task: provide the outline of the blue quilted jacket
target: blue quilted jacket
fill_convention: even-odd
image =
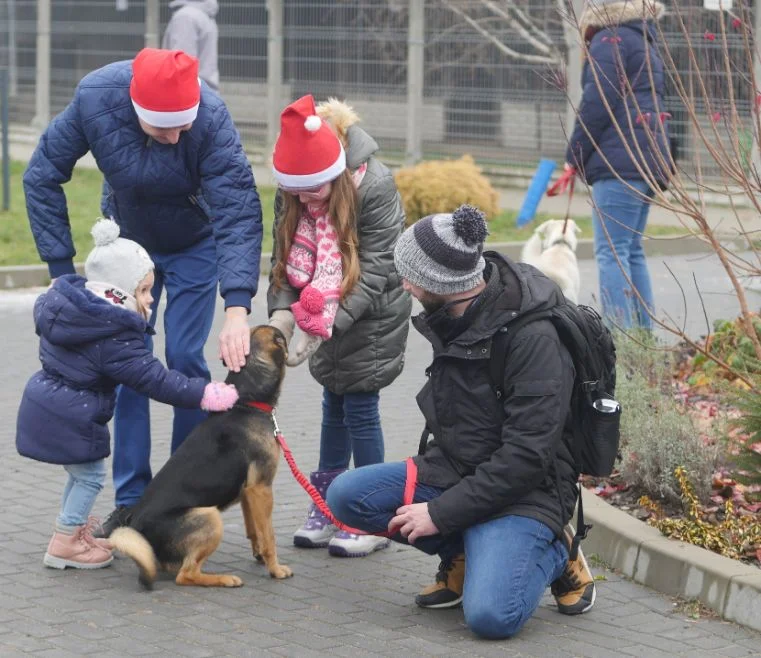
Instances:
[[[113,417],[116,385],[125,384],[158,401],[186,408],[199,408],[206,381],[201,378],[189,378],[175,370],[167,370],[145,346],[145,333],[152,330],[138,314],[116,306],[98,297],[85,288],[85,279],[77,275],[64,275],[56,280],[52,288],[38,298],[33,309],[36,331],[40,338],[40,358],[43,368],[34,374],[26,384],[18,414],[16,441],[19,454],[41,461],[59,464],[85,463],[107,457],[110,453],[110,439],[107,423]]]
[[[74,249],[62,183],[69,181],[76,161],[90,150],[105,178],[102,206],[104,216],[113,216],[121,227],[122,236],[137,241],[150,252],[172,253],[184,250],[213,234],[216,241],[220,291],[228,306],[250,306],[250,300],[257,290],[262,233],[261,208],[252,173],[235,127],[223,101],[203,83],[198,115],[190,130],[183,133],[177,145],[163,145],[147,137],[140,127],[128,92],[133,70],[131,60],[110,64],[83,77],[71,102],[61,114],[54,118],[42,136],[25,173],[24,183],[29,219],[40,256],[48,264],[51,277],[73,272]]]
[[[589,45],[589,57],[584,66],[582,78],[583,93],[578,118],[567,148],[566,161],[575,165],[589,185],[601,179],[615,178],[612,168],[624,179],[644,179],[635,163],[629,155],[605,105],[607,101],[628,145],[639,161],[647,166],[662,187],[669,179],[668,166],[668,118],[663,114],[665,82],[663,61],[656,48],[656,29],[652,22],[637,20],[601,29],[595,33]],[[598,88],[590,63],[594,63],[600,83]],[[634,97],[630,93],[623,79],[629,80]],[[652,86],[648,67],[648,57],[652,71]],[[659,124],[663,119],[663,131]]]

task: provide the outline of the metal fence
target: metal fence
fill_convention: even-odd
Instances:
[[[562,88],[567,48],[556,0],[219,0],[221,90],[251,155],[266,156],[276,132],[279,109],[308,91],[317,97],[338,96],[351,102],[381,146],[386,159],[402,161],[469,154],[488,167],[533,167],[540,157],[562,159],[567,136],[561,123],[566,114],[566,93]],[[11,122],[40,127],[66,106],[79,79],[91,70],[113,61],[130,58],[147,43],[156,45],[171,14],[167,1],[147,0],[0,0],[0,66],[10,70]],[[730,81],[717,69],[711,93],[721,99],[730,83],[741,100],[741,110],[750,115],[755,97],[747,85],[748,62],[740,34],[733,34],[729,42],[737,73]],[[717,31],[717,12],[702,10],[702,0],[680,0],[691,33],[710,63],[710,49],[721,46],[701,38],[706,30]],[[674,94],[667,98],[683,160],[691,159],[700,149]],[[687,67],[686,44],[672,16],[664,23],[670,49],[679,66]],[[523,33],[505,18],[507,11],[520,11]],[[505,15],[494,14],[490,6],[502,7]]]

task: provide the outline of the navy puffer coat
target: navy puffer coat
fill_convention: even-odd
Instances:
[[[34,308],[35,330],[40,337],[40,358],[43,367],[31,377],[24,391],[17,419],[16,447],[21,455],[41,461],[59,464],[85,463],[107,457],[110,453],[110,438],[107,424],[113,416],[117,384],[125,384],[158,401],[186,408],[198,408],[207,382],[201,378],[189,378],[175,370],[167,370],[145,346],[145,334],[150,328],[138,314],[113,305],[85,289],[85,279],[77,275],[65,275],[56,280],[52,288],[38,298]]]
[[[668,118],[665,113],[664,100],[665,82],[663,61],[657,50],[657,32],[653,23],[640,18],[619,25],[601,28],[594,34],[588,47],[589,56],[584,66],[582,80],[583,93],[576,125],[568,144],[566,161],[575,166],[589,185],[599,180],[616,178],[616,173],[625,180],[646,180],[627,151],[626,143],[645,172],[650,171],[660,187],[665,187],[669,179]],[[592,63],[596,69],[599,85],[592,70]],[[621,138],[615,124],[619,127],[625,139]],[[611,109],[615,122],[606,106],[606,101]]]
[[[62,184],[69,180],[76,161],[90,150],[105,178],[102,210],[105,217],[113,217],[121,227],[121,236],[139,242],[149,253],[176,253],[192,246],[213,234],[217,244],[217,262],[221,293],[228,306],[249,306],[258,284],[262,231],[261,208],[253,177],[237,131],[223,101],[203,83],[197,118],[176,145],[163,145],[149,138],[141,129],[129,95],[132,61],[113,63],[84,76],[67,108],[50,122],[33,155],[23,178],[30,225],[42,260],[48,263],[51,277],[74,272],[72,261],[75,254]]]

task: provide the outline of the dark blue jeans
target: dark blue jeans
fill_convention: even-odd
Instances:
[[[355,468],[372,464],[382,463],[384,458],[384,439],[381,427],[379,411],[379,392],[349,393],[340,396],[324,388],[322,409],[323,409],[319,465],[318,470],[323,471],[348,468],[353,454]]]
[[[217,284],[216,248],[212,237],[188,249],[174,254],[151,254],[155,267],[155,283],[152,293],[154,301],[150,323],[154,325],[162,289],[166,287],[167,303],[164,315],[167,366],[188,376],[211,378],[203,353],[204,346],[208,338],[214,315]],[[129,387],[119,386],[114,417],[113,475],[116,505],[135,505],[153,476],[150,465],[151,441],[149,399]],[[188,435],[208,415],[199,409],[175,409],[171,445],[171,453],[175,451]],[[148,336],[145,343],[152,351],[154,342]]]
[[[536,610],[547,587],[562,574],[568,559],[568,552],[563,542],[543,523],[526,517],[509,515],[470,526],[461,535],[447,536],[435,535],[419,539],[413,546],[429,554],[439,554],[444,560],[465,549],[466,567],[463,601],[465,620],[469,628],[480,637],[496,639],[509,637],[517,633]],[[364,467],[343,473],[330,485],[327,495],[328,506],[340,521],[369,533],[385,530],[402,501],[407,469],[402,461]],[[418,484],[413,503],[428,502],[443,493],[441,488]],[[397,533],[392,539],[401,543],[408,542]]]
[[[645,181],[630,180],[626,182],[641,193],[637,195],[621,181],[611,179],[595,182],[592,187],[595,252],[599,270],[600,292],[603,314],[607,318],[623,328],[641,327],[650,330],[652,323],[645,307],[654,308],[653,296],[650,277],[642,242],[642,234],[646,228],[652,192]],[[641,299],[632,291],[632,287],[637,290]]]

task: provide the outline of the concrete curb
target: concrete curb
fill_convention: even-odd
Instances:
[[[644,244],[647,256],[652,257],[711,253],[711,247],[697,238],[690,236],[665,238],[647,238]],[[45,286],[50,282],[47,265],[4,266],[0,267],[0,290]],[[520,258],[523,242],[502,242],[500,243],[487,243],[487,249],[495,250],[515,260]],[[586,239],[578,241],[577,250],[577,258],[581,260],[594,260],[594,248],[592,240]],[[727,238],[724,242],[732,250],[748,248],[740,238]],[[261,274],[265,276],[269,274],[269,259],[266,255],[261,261]],[[83,274],[83,264],[78,262],[75,266],[79,273]]]
[[[663,593],[688,599],[696,599],[728,620],[761,632],[761,570],[687,543],[666,538],[656,529],[609,504],[590,491],[583,490],[585,520],[594,526],[582,545],[587,555],[596,554],[604,562],[635,581]]]

